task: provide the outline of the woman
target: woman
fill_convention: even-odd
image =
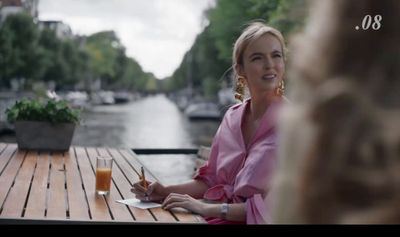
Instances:
[[[166,187],[157,182],[150,184],[147,193],[139,183],[135,184],[132,190],[136,195],[138,199],[155,201],[164,200],[162,206],[167,210],[177,207],[182,207],[206,217],[207,222],[215,224],[242,223],[254,224],[259,223],[266,223],[270,221],[268,207],[265,202],[268,192],[268,184],[275,162],[276,143],[275,122],[275,116],[282,100],[283,89],[283,77],[285,69],[284,54],[285,47],[283,38],[280,32],[259,22],[255,22],[249,25],[235,43],[233,55],[234,78],[236,79],[236,98],[243,100],[245,86],[247,86],[250,97],[240,104],[235,105],[228,110],[214,138],[208,162],[200,168],[193,181],[185,184],[173,185]],[[204,198],[205,202],[197,199]]]
[[[400,30],[398,16],[400,9],[400,2],[395,0],[365,0],[361,1],[331,0],[329,1],[314,1],[313,10],[306,29],[298,43],[293,61],[292,73],[297,78],[291,83],[293,103],[285,108],[282,118],[279,162],[276,172],[279,176],[274,177],[272,196],[273,204],[273,219],[275,223],[400,223],[399,191],[400,145],[400,48]],[[367,23],[369,16],[372,20],[369,27]]]

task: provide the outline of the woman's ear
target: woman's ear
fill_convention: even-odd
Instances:
[[[245,72],[244,74],[243,66],[240,64],[236,64],[235,67],[235,71],[237,72],[238,76],[246,77]]]

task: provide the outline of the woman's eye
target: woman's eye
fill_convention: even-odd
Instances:
[[[260,57],[254,57],[250,60],[253,61],[260,60],[262,58]]]
[[[272,56],[275,58],[281,58],[283,56],[279,54],[276,54]]]

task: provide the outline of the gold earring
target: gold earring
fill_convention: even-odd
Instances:
[[[236,81],[235,92],[236,92],[235,95],[235,99],[237,99],[241,101],[242,102],[243,102],[244,96],[244,92],[245,86],[244,82],[245,78],[242,76],[238,76]]]
[[[281,80],[278,85],[278,86],[275,90],[275,95],[281,97],[283,96],[285,89],[284,81],[282,80]]]

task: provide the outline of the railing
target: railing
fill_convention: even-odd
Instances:
[[[135,154],[140,155],[173,155],[178,154],[183,155],[181,154],[190,155],[195,155],[197,156],[196,163],[194,169],[195,171],[200,167],[208,160],[210,153],[210,147],[202,146],[201,145],[198,149],[194,148],[175,148],[159,149],[161,148],[153,149],[131,149]]]
[[[165,148],[149,149],[135,149],[137,148],[131,150],[138,155],[158,155],[177,154],[198,154],[199,149],[195,148],[171,148],[163,149]]]

